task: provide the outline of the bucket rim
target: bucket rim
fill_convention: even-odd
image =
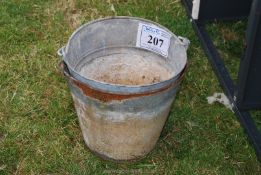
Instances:
[[[127,94],[140,93],[156,91],[170,85],[171,84],[177,80],[184,73],[187,66],[187,59],[186,57],[185,63],[181,69],[181,71],[174,76],[166,80],[159,82],[150,84],[138,85],[113,84],[100,81],[94,79],[86,78],[81,75],[72,68],[67,62],[66,58],[66,54],[68,51],[68,47],[76,35],[83,29],[95,23],[101,22],[106,20],[123,19],[137,20],[139,21],[148,23],[159,27],[170,33],[172,37],[176,38],[177,44],[184,46],[184,52],[187,57],[186,47],[184,43],[181,39],[167,28],[162,25],[157,23],[153,21],[142,18],[137,17],[121,16],[114,16],[112,17],[101,18],[99,19],[93,20],[82,25],[73,32],[70,37],[65,47],[63,47],[58,51],[58,55],[62,57],[64,63],[68,69],[69,74],[77,80],[91,87],[91,88],[111,93],[120,94]]]
[[[66,46],[65,47],[65,55],[68,50],[68,46],[75,36],[78,33],[84,28],[95,23],[108,20],[119,19],[125,19],[138,20],[152,24],[159,27],[163,29],[169,33],[176,38],[179,43],[179,44],[184,45],[184,44],[179,37],[180,36],[175,35],[174,33],[164,26],[156,22],[146,19],[138,17],[124,16],[109,16],[111,17],[106,17],[93,20],[90,21],[84,24],[79,27],[73,32],[69,38],[69,39]]]

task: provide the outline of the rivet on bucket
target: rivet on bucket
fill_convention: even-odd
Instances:
[[[159,137],[167,118],[173,101],[185,71],[187,63],[187,59],[186,52],[189,42],[186,38],[177,37],[167,29],[156,23],[139,18],[123,17],[114,17],[112,18],[102,19],[91,22],[82,26],[73,33],[66,47],[61,48],[58,53],[63,59],[61,66],[67,78],[79,120],[80,125],[86,145],[95,153],[104,158],[116,160],[131,160],[143,157],[153,149]]]

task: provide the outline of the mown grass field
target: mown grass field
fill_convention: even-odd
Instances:
[[[223,92],[211,68],[182,6],[179,0],[150,0],[146,1],[134,0],[0,0],[0,174],[139,174],[251,174],[261,174],[261,169],[254,152],[236,118],[232,112],[220,104],[208,105],[206,98],[216,92]],[[165,26],[178,35],[188,37],[191,41],[191,46],[188,52],[189,68],[158,143],[153,151],[143,160],[133,163],[123,163],[119,164],[102,160],[89,152],[84,143],[71,97],[65,79],[60,73],[58,67],[59,58],[55,53],[61,46],[65,45],[72,32],[82,24],[94,19],[113,15],[128,16],[137,16],[155,21]],[[245,20],[233,23],[225,24],[213,24],[208,28],[227,62],[235,80],[243,45]],[[260,113],[256,113],[256,121],[260,123]]]

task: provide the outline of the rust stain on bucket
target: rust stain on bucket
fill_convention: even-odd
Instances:
[[[104,102],[108,102],[114,100],[121,100],[138,97],[151,95],[157,93],[161,91],[163,91],[173,86],[177,85],[177,83],[173,83],[173,84],[156,91],[152,92],[137,94],[115,94],[104,92],[94,89],[91,88],[84,84],[80,82],[75,80],[70,80],[79,88],[80,88],[85,95],[89,96],[102,101]]]

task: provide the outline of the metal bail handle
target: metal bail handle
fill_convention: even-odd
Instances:
[[[62,60],[62,61],[59,62],[59,66],[61,73],[63,73],[64,76],[75,81],[79,81],[77,80],[73,77],[72,76],[69,71],[69,69],[66,63]]]
[[[178,38],[181,42],[182,44],[185,48],[187,50],[190,44],[190,42],[187,38],[180,36],[178,36]]]
[[[61,47],[60,49],[58,49],[57,53],[62,59],[64,57],[65,53],[65,46]]]

